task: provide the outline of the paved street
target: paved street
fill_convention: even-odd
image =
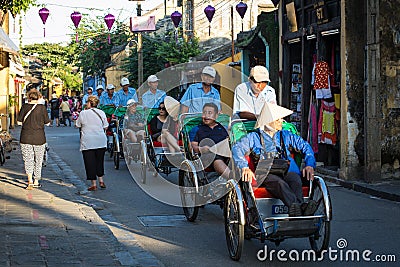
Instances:
[[[222,211],[218,206],[209,205],[202,209],[195,223],[190,223],[185,220],[181,208],[165,204],[149,196],[138,186],[132,177],[140,177],[140,164],[133,162],[130,167],[131,174],[123,161],[118,171],[114,169],[112,160],[106,155],[106,170],[105,181],[107,189],[94,192],[84,192],[87,186],[81,154],[79,150],[79,137],[78,130],[71,127],[55,127],[46,129],[47,138],[50,148],[50,158],[48,166],[44,168],[44,179],[42,188],[30,192],[23,189],[25,181],[22,160],[16,151],[12,152],[11,157],[1,169],[0,180],[1,215],[0,266],[181,266],[313,266],[322,263],[288,261],[280,262],[276,257],[271,261],[260,262],[257,258],[257,252],[265,247],[258,240],[245,240],[241,261],[233,262],[228,256],[223,225]],[[368,249],[372,251],[370,258],[384,255],[387,259],[394,255],[397,262],[386,262],[378,265],[397,266],[400,255],[398,245],[400,234],[399,219],[400,203],[377,198],[350,190],[334,184],[329,184],[333,209],[333,216],[330,247],[337,250],[337,240],[344,238],[348,245],[336,253],[340,256],[340,251],[345,253],[347,249],[363,251]],[[277,246],[270,242],[265,243],[268,250],[284,250],[288,253],[294,249],[301,251],[309,249],[308,239],[289,239]],[[177,173],[170,174],[161,184],[160,177],[153,177],[148,173],[148,186],[162,189],[166,181],[177,183]],[[323,266],[366,266],[367,262],[346,261],[339,258],[334,261],[326,257]],[[173,199],[178,196],[169,196]]]

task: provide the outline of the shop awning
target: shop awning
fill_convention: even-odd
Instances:
[[[18,48],[9,37],[1,27],[0,28],[0,50],[19,55],[18,54],[19,49]]]

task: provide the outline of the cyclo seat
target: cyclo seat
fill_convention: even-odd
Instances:
[[[256,131],[255,127],[256,121],[238,120],[234,120],[231,125],[231,134],[230,136],[232,143],[236,143],[250,132]],[[254,195],[257,198],[277,198],[271,194],[266,188],[262,186],[260,187],[256,187],[257,182],[253,179],[252,183]],[[245,157],[248,163],[250,169],[255,173],[255,165],[252,159],[248,154]],[[307,197],[309,194],[309,185],[303,185],[302,187],[303,197]]]
[[[183,142],[183,144],[186,154],[188,154],[188,151],[190,155],[188,155],[190,159],[194,160],[194,153],[193,155],[191,151],[189,151],[191,147],[190,144],[191,140],[190,139],[195,135],[197,130],[196,127],[202,124],[202,113],[193,113],[191,114],[184,114],[186,115],[181,122],[182,126],[181,127],[181,131]],[[216,121],[226,128],[227,130],[230,123],[230,116],[226,114],[219,114]],[[213,166],[210,166],[205,169],[206,172],[212,172],[216,171],[211,167]]]
[[[153,137],[151,137],[153,133],[152,133],[150,125],[150,121],[156,116],[159,115],[159,111],[158,108],[147,108],[149,109],[145,109],[145,120],[147,124],[146,130],[146,134],[150,139]],[[161,147],[166,147],[168,146],[161,143],[162,142],[152,140],[153,146],[156,147],[163,148]],[[178,145],[181,146],[182,146],[182,140],[178,140]],[[178,126],[176,130],[178,131]]]

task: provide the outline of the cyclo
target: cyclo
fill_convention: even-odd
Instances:
[[[180,128],[180,132],[182,137],[185,154],[185,160],[181,163],[179,173],[179,182],[182,205],[184,213],[188,221],[192,222],[196,220],[199,211],[199,207],[209,203],[216,204],[223,208],[225,187],[225,183],[220,181],[220,180],[224,181],[212,167],[205,167],[204,164],[198,154],[193,151],[190,142],[190,133],[195,126],[202,124],[202,113],[186,113],[181,115],[179,120]],[[223,114],[219,114],[217,121],[226,128],[228,128],[230,121],[230,116]]]
[[[136,162],[141,159],[140,158],[141,142],[132,142],[126,135],[124,131],[129,129],[130,121],[129,114],[129,108],[127,108],[125,116],[123,121],[124,129],[122,129],[122,140],[123,148],[125,159],[128,165],[131,164],[132,160]],[[143,106],[136,106],[136,112],[144,116],[144,110]],[[144,130],[145,127],[141,128]],[[129,102],[128,105],[129,107]],[[134,130],[136,129],[131,129]]]
[[[244,240],[254,238],[259,240],[263,243],[267,240],[274,242],[278,245],[282,241],[287,238],[293,238],[308,237],[311,247],[317,255],[329,246],[330,231],[330,222],[332,218],[332,210],[329,192],[324,180],[320,176],[315,176],[313,180],[308,182],[303,182],[302,192],[305,200],[312,200],[316,201],[317,205],[315,213],[309,216],[301,216],[289,217],[287,208],[280,199],[274,197],[263,187],[253,187],[251,182],[241,182],[239,169],[234,166],[233,169],[234,178],[228,181],[227,185],[230,189],[225,198],[224,211],[224,220],[226,241],[230,257],[234,260],[239,260],[241,256]],[[237,120],[231,122],[230,140],[232,145],[239,140],[250,131],[254,131],[255,121],[248,121]],[[255,227],[249,227],[249,221],[255,222]],[[256,211],[250,214],[249,207],[256,207],[251,211]],[[247,158],[251,169],[251,157]]]
[[[122,138],[123,121],[126,111],[127,107],[119,107],[115,108],[114,106],[110,105],[104,105],[100,107],[105,113],[109,122],[109,126],[106,132],[107,136],[111,136],[113,139],[108,141],[107,148],[110,154],[110,157],[112,157],[114,162],[114,168],[119,170],[120,157],[123,157]]]
[[[151,119],[159,114],[158,108],[149,108],[145,110],[145,138],[140,142],[141,150],[140,155],[141,167],[142,183],[145,184],[147,179],[147,170],[151,167],[155,169],[154,176],[158,173],[169,175],[177,165],[178,167],[177,162],[181,162],[184,156],[182,152],[176,152],[172,153],[165,150],[165,148],[161,142],[155,141],[152,140],[152,134],[150,124]],[[179,146],[182,146],[182,142],[180,139],[178,142]]]

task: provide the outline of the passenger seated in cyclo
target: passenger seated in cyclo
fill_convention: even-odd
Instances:
[[[229,179],[230,171],[229,167],[227,165],[230,158],[230,151],[228,137],[228,133],[225,127],[218,122],[217,119],[219,110],[217,105],[213,103],[207,103],[203,106],[202,119],[202,124],[193,128],[190,132],[191,137],[191,145],[194,152],[200,154],[204,168],[212,167],[213,170],[226,179]]]
[[[124,120],[124,136],[126,136],[132,143],[136,143],[139,142],[144,139],[145,134],[144,127],[144,118],[143,114],[138,111],[138,104],[135,99],[130,99],[127,103],[127,111]]]
[[[179,152],[180,148],[178,144],[178,140],[177,121],[176,123],[179,108],[175,107],[174,104],[170,105],[171,114],[169,114],[167,110],[166,106],[163,102],[158,106],[159,114],[151,119],[150,124],[151,137],[154,142],[160,142],[163,147],[167,147],[170,152]],[[179,102],[171,97],[167,96],[164,101],[170,103]]]
[[[259,186],[263,186],[275,197],[280,199],[289,209],[289,216],[304,216],[312,215],[315,211],[317,204],[314,200],[304,203],[303,199],[301,173],[293,158],[286,156],[290,155],[289,146],[301,152],[305,160],[305,166],[302,172],[303,176],[309,180],[314,180],[314,170],[316,162],[313,151],[310,145],[300,137],[286,130],[282,130],[282,126],[283,118],[293,113],[292,111],[272,103],[265,103],[256,124],[256,131],[251,132],[234,144],[232,151],[234,160],[236,165],[241,171],[241,179],[245,182],[251,182],[254,178]],[[276,156],[289,160],[290,163],[286,174],[280,175],[269,173],[272,162]],[[244,156],[252,155],[259,159],[257,168],[255,172],[249,167],[249,163]],[[271,158],[271,152],[275,157]]]

